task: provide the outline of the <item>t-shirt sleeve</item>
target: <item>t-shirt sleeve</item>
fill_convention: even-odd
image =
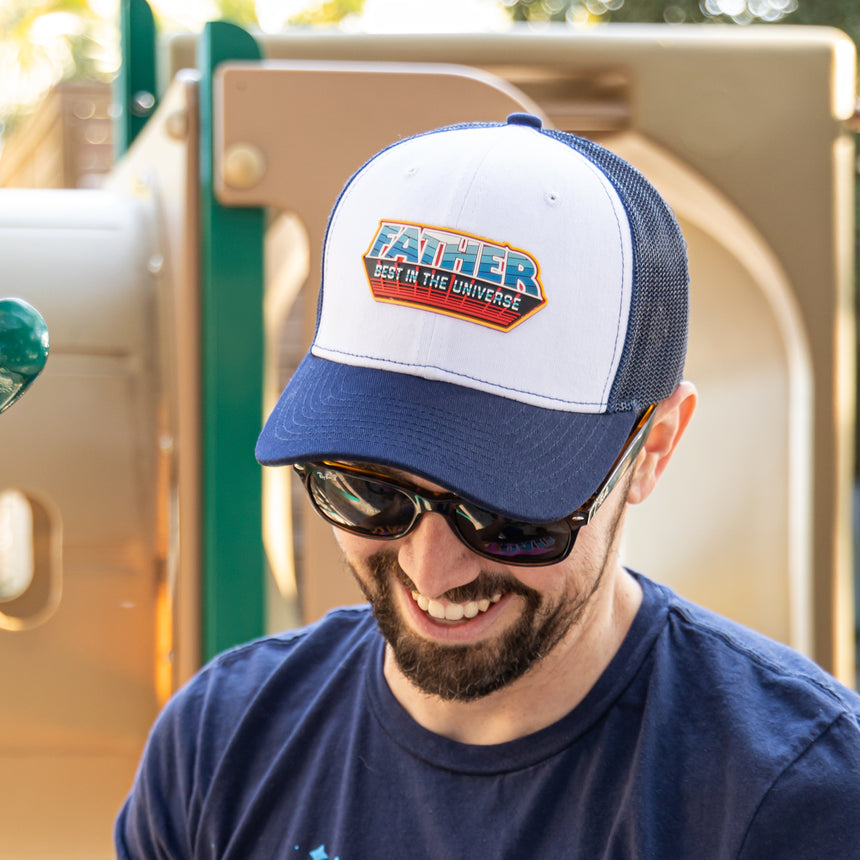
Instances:
[[[844,713],[793,762],[783,771],[763,799],[749,828],[739,856],[748,860],[764,858],[800,860],[839,860],[860,857],[860,728],[855,717]]]
[[[193,857],[192,835],[194,811],[197,799],[196,735],[200,717],[200,681],[199,677],[176,695],[160,714],[151,731],[130,793],[117,818],[114,831],[117,856],[123,860],[178,860]]]

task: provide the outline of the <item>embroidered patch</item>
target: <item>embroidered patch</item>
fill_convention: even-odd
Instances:
[[[381,221],[379,228],[363,258],[372,293],[376,300],[416,307],[465,319],[506,332],[539,310],[546,302],[539,276],[539,263],[526,251],[458,231],[397,221]]]

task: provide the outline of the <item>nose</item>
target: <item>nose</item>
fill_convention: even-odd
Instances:
[[[430,512],[423,515],[414,530],[399,542],[398,559],[401,567],[409,577],[420,593],[429,598],[440,598],[447,590],[470,583],[478,576],[485,562],[462,543],[452,530],[451,526],[442,515]]]

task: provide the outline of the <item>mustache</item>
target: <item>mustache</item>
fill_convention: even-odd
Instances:
[[[495,594],[515,593],[522,596],[531,602],[539,602],[540,596],[537,592],[510,575],[488,571],[481,571],[477,577],[469,582],[446,591],[442,597],[454,603],[462,603],[491,597]],[[367,563],[377,582],[384,582],[388,576],[394,576],[408,591],[420,591],[398,563],[396,552],[388,549],[382,549],[367,558]]]

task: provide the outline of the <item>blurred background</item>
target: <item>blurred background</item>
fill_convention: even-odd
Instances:
[[[302,357],[313,332],[320,253],[328,212],[343,182],[366,158],[396,137],[463,120],[501,120],[512,110],[536,111],[549,125],[594,139],[628,159],[654,183],[676,212],[689,245],[692,319],[687,373],[702,393],[696,420],[653,499],[629,518],[623,554],[627,562],[692,599],[802,650],[847,684],[858,682],[857,315],[856,51],[860,14],[854,0],[463,0],[0,0],[0,412],[0,494],[0,854],[4,858],[111,858],[110,824],[130,784],[150,724],[169,696],[213,655],[242,641],[309,622],[334,605],[360,600],[327,529],[309,510],[288,469],[259,469],[252,452],[263,418]],[[31,304],[45,319],[21,323]],[[15,349],[27,372],[9,369]]]
[[[119,0],[1,0],[0,11],[0,185],[8,187],[92,187],[111,166],[110,86],[120,69]],[[199,32],[206,21],[225,19],[256,32],[269,33],[316,28],[336,28],[346,32],[415,33],[498,32],[519,24],[538,29],[552,22],[580,30],[613,23],[726,24],[741,26],[766,23],[830,26],[841,29],[856,42],[860,32],[860,6],[851,0],[639,0],[384,0],[152,0],[151,7],[159,32]],[[47,148],[38,158],[33,155],[39,137],[49,138],[54,120],[53,157]],[[73,93],[87,97],[72,107]],[[56,136],[69,133],[68,140]]]

